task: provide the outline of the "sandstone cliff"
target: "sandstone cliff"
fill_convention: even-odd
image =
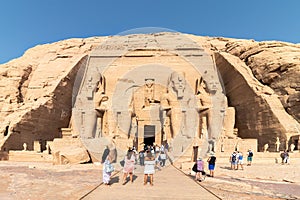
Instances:
[[[19,150],[23,149],[23,143],[27,143],[28,150],[33,150],[33,140],[41,141],[52,140],[60,135],[59,128],[68,126],[70,120],[72,104],[72,91],[74,79],[80,66],[85,64],[87,54],[93,50],[104,38],[89,38],[87,39],[71,39],[44,45],[39,45],[26,51],[22,57],[9,62],[0,66],[0,116],[1,124],[0,128],[1,136],[0,145],[2,150],[11,150],[9,149]]]
[[[275,136],[280,136],[283,145],[292,135],[300,134],[298,130],[300,119],[300,45],[275,41],[261,42],[256,41],[225,38],[215,38],[187,35],[196,41],[212,55],[215,55],[217,66],[220,70],[227,92],[228,90],[229,105],[237,108],[237,122],[236,126],[239,130],[239,137],[258,138],[260,146],[266,143],[273,143]],[[29,151],[33,149],[33,140],[45,141],[60,137],[60,128],[67,127],[70,120],[72,104],[72,90],[76,74],[79,68],[85,65],[87,55],[106,38],[102,36],[84,39],[71,39],[57,42],[50,44],[40,45],[30,49],[21,57],[0,66],[0,118],[1,122],[0,129],[0,144],[1,150],[18,150],[23,149],[23,143],[27,143]],[[225,70],[229,66],[233,66],[234,73]],[[249,76],[237,71],[244,68]],[[230,76],[236,77],[229,84]],[[246,96],[244,92],[245,87],[249,91]],[[253,101],[249,105],[249,98]],[[238,88],[242,85],[247,86]],[[238,78],[241,73],[242,77]]]
[[[247,40],[224,38],[207,38],[191,36],[194,39],[204,45],[209,52],[225,52],[237,57],[247,65],[251,70],[256,79],[264,85],[270,86],[279,97],[286,111],[290,114],[300,123],[300,105],[299,101],[300,97],[300,45],[277,41],[269,41],[259,42],[252,40]]]

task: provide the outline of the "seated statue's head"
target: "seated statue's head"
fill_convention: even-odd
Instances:
[[[185,76],[184,72],[173,72],[170,77],[169,87],[172,87],[175,92],[177,93],[177,97],[180,98],[184,97],[183,96],[184,91],[186,82],[185,80]]]
[[[145,85],[149,88],[151,88],[154,84],[154,79],[152,78],[149,78],[145,79]]]

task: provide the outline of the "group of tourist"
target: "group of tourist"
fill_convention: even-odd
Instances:
[[[244,169],[243,164],[244,166],[244,160],[243,162],[244,158],[243,153],[239,151],[234,151],[229,158],[229,162],[231,163],[231,169],[234,170],[238,170],[239,168],[239,166],[242,170]],[[253,157],[253,153],[251,149],[250,148],[247,152],[247,166],[251,166]]]
[[[280,156],[282,160],[282,162],[280,163],[285,164],[289,164],[290,161],[289,154],[288,150],[284,150],[281,154],[280,152]]]
[[[238,151],[234,151],[230,156],[229,161],[231,164],[231,169],[234,170],[238,170],[239,168],[239,166],[242,170],[244,169],[243,164],[243,159],[244,157],[242,152]],[[192,169],[195,173],[195,180],[199,181],[203,181],[205,178],[206,174],[204,168],[205,165],[203,160],[200,156],[200,158],[198,158],[194,165]],[[216,160],[215,153],[213,152],[211,152],[209,156],[207,161],[208,163],[208,167],[210,174],[207,176],[214,177],[214,172]],[[251,149],[250,148],[247,152],[247,165],[250,166],[251,166],[253,157],[253,153]]]
[[[161,167],[164,167],[166,162],[167,156],[167,149],[163,144],[160,148],[158,145],[154,146],[147,145],[141,152],[137,153],[134,147],[128,149],[127,153],[123,160],[120,162],[123,167],[123,172],[122,183],[124,186],[127,182],[128,175],[129,177],[129,181],[133,184],[133,177],[135,166],[137,162],[137,156],[139,159],[140,166],[144,166],[144,185],[147,185],[149,176],[150,180],[150,185],[153,186],[153,181],[154,177],[155,169],[161,170]],[[109,185],[111,175],[114,170],[112,164],[112,159],[109,153],[109,149],[107,147],[104,151],[102,158],[103,170],[103,182],[105,185]]]
[[[204,165],[205,165],[203,160],[200,156],[195,163],[192,169],[195,173],[195,180],[198,181],[203,181],[205,178],[206,174],[204,169]],[[208,168],[210,172],[209,176],[212,177],[214,177],[214,171],[215,167],[216,159],[214,152],[211,152],[209,157],[207,161],[208,163]]]
[[[163,166],[164,168],[167,157],[167,149],[163,144],[160,148],[158,145],[152,146],[149,145],[144,147],[144,149],[138,153],[137,152],[134,147],[128,149],[127,153],[123,161],[123,174],[122,183],[124,186],[127,182],[128,175],[131,183],[133,182],[133,177],[135,165],[139,159],[139,165],[144,166],[144,185],[148,184],[148,179],[150,176],[150,185],[154,185],[153,184],[154,175],[156,167],[159,171]],[[112,164],[112,157],[110,153],[108,147],[104,151],[102,158],[103,170],[103,182],[105,185],[109,185],[109,183],[112,171],[114,171]],[[231,164],[231,169],[233,170],[244,169],[243,165],[244,163],[243,161],[244,157],[242,152],[238,151],[234,151],[230,156],[229,161]],[[204,168],[205,165],[203,160],[200,156],[195,163],[192,169],[195,173],[195,180],[200,181],[204,181],[206,174]],[[211,151],[207,160],[209,172],[209,177],[214,177],[214,172],[216,161],[215,153]],[[253,157],[253,153],[250,148],[247,152],[247,165],[251,167]],[[289,163],[289,155],[287,151],[283,151],[285,152],[281,153],[282,163]]]
[[[231,169],[233,170],[237,170],[239,169],[239,165],[243,171],[243,153],[238,151],[234,151],[231,155],[229,159],[229,161],[231,164]]]
[[[146,185],[148,181],[147,181],[149,176],[150,178],[150,185],[153,185],[153,175],[155,172],[155,167],[157,164],[156,158],[150,148],[149,149],[145,149],[145,151],[141,157],[141,152],[139,153],[140,160],[140,164],[144,166],[144,185]],[[125,185],[126,184],[128,175],[129,175],[131,184],[133,181],[134,166],[136,162],[136,155],[132,149],[129,149],[124,159],[125,161],[123,169],[123,185]]]
[[[155,158],[156,167],[160,170],[162,166],[163,167],[164,167],[167,159],[168,144],[166,142],[165,146],[163,143],[161,146],[155,145],[145,145],[143,151],[142,149],[139,153],[139,162],[141,166],[144,166],[144,161],[147,150],[149,150]]]

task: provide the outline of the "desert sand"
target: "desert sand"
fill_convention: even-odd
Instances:
[[[57,200],[64,199],[79,199],[95,188],[105,187],[104,185],[100,185],[102,177],[102,169],[101,165],[91,163],[74,165],[53,165],[52,163],[30,162],[22,162],[0,161],[0,175],[1,179],[0,194],[0,199],[45,199],[49,200],[53,199]],[[231,170],[228,159],[224,158],[217,158],[215,177],[206,177],[205,181],[198,183],[200,188],[202,186],[222,199],[265,199],[300,199],[300,176],[299,169],[300,159],[292,157],[289,165],[285,164],[277,163],[272,159],[262,157],[258,158],[254,158],[252,166],[244,166],[244,170]],[[114,182],[110,187],[112,190],[121,184],[119,177],[123,174],[120,172],[113,177]],[[185,178],[194,179],[187,168],[177,176],[187,176]],[[137,165],[136,174],[137,177],[142,177],[142,167]],[[135,186],[138,193],[139,188],[143,188],[142,182],[137,181]],[[157,173],[167,176],[168,170],[163,169]],[[157,183],[153,188],[154,192],[156,187],[160,187]],[[179,187],[185,188],[185,186],[180,186],[181,182],[178,182]],[[177,194],[180,199],[180,189]],[[148,199],[154,199],[150,195]]]

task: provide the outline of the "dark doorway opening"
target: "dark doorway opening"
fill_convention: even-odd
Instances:
[[[295,149],[293,150],[299,150],[298,147],[299,140],[298,139],[294,141]]]
[[[144,128],[144,144],[147,145],[153,145],[153,144],[155,141],[155,126],[153,125],[145,125]]]

